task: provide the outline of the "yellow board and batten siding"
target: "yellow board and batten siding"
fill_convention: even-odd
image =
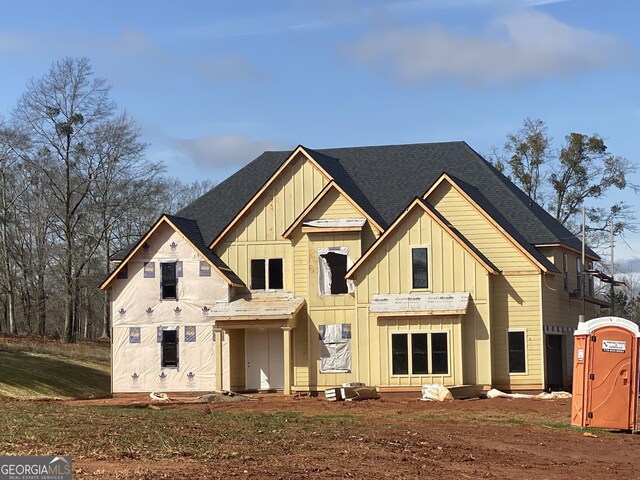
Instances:
[[[357,334],[355,330],[354,294],[330,295],[318,295],[318,252],[319,248],[338,247],[347,247],[349,251],[348,257],[354,262],[361,256],[361,232],[344,232],[318,231],[311,233],[302,233],[302,226],[298,226],[292,234],[291,239],[294,249],[296,276],[294,287],[294,295],[307,297],[308,316],[306,345],[309,358],[317,360],[307,369],[309,377],[306,384],[316,385],[320,389],[358,380],[358,374],[353,365],[351,373],[320,373],[319,340],[318,327],[323,324],[352,324],[352,358],[356,358],[358,349],[354,339]],[[307,214],[305,220],[310,220],[361,217],[361,215],[345,197],[335,189],[331,189]],[[305,385],[305,368],[296,368],[296,387]],[[303,346],[298,344],[297,348],[301,350]]]
[[[226,233],[221,244],[215,248],[216,252],[234,272],[247,282],[250,278],[250,259],[284,258],[284,288],[289,291],[293,290],[295,262],[291,242],[281,235],[329,181],[301,152],[281,174],[277,180],[264,192],[230,231]]]
[[[442,383],[446,385],[458,385],[464,383],[465,376],[490,383],[490,348],[488,334],[480,339],[475,339],[475,331],[489,331],[488,298],[488,273],[473,257],[421,208],[414,208],[382,243],[368,260],[362,264],[356,274],[357,322],[357,342],[360,355],[353,362],[359,362],[355,368],[363,373],[362,380],[374,385],[393,387],[418,387],[426,383]],[[369,306],[374,294],[412,293],[411,250],[415,246],[428,247],[429,289],[417,291],[439,292],[468,291],[471,295],[466,315],[431,315],[427,316],[413,315],[382,316],[369,312]],[[448,333],[449,371],[447,375],[392,375],[390,346],[392,332],[444,332]],[[474,332],[471,342],[466,338],[463,342],[472,348],[471,354],[477,356],[477,362],[464,362],[462,345],[465,329]]]
[[[491,322],[492,376],[493,384],[499,388],[540,387],[544,386],[544,376],[542,368],[543,344],[540,281],[541,270],[507,237],[468,200],[447,182],[442,182],[426,199],[494,264],[503,273],[491,278]],[[508,344],[508,330],[525,330],[527,373],[509,373]]]

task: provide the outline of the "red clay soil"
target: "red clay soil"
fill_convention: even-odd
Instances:
[[[174,401],[166,403],[152,402],[146,394],[118,398],[65,402],[76,406],[142,406],[153,403],[163,409],[198,409],[206,412],[297,412],[303,416],[335,418],[344,415],[354,420],[348,434],[328,438],[326,434],[316,436],[314,431],[302,436],[278,455],[261,455],[271,442],[260,442],[260,432],[250,432],[249,443],[240,444],[241,451],[215,461],[199,461],[191,459],[164,461],[129,460],[109,461],[74,459],[75,478],[187,478],[191,479],[226,478],[427,478],[450,479],[468,478],[561,479],[640,479],[640,435],[596,431],[594,436],[584,436],[584,431],[570,428],[570,400],[486,399],[439,403],[417,401],[416,394],[400,396],[385,395],[383,399],[358,402],[329,402],[322,398],[299,398],[270,395],[257,396],[255,401],[231,401],[208,404],[188,404]]]

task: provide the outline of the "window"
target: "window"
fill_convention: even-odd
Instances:
[[[588,295],[592,297],[594,296],[594,280],[593,275],[589,273],[587,278],[588,280]],[[589,261],[587,269],[590,271],[593,270],[593,263]]]
[[[121,267],[116,276],[117,279],[127,279],[128,277],[128,265],[126,264],[122,266]]]
[[[434,333],[431,335],[432,357],[432,374],[448,374],[448,348],[447,333]]]
[[[583,285],[583,278],[581,264],[581,260],[578,258],[576,258],[576,280],[577,278],[576,289],[577,293],[580,294],[582,293]]]
[[[177,299],[177,287],[176,262],[169,262],[167,263],[161,263],[161,299]]]
[[[351,265],[348,255],[348,247],[332,247],[328,248],[320,248],[318,251],[318,293],[320,296],[329,295],[348,294],[354,290],[353,282],[345,279],[346,274]]]
[[[161,367],[178,367],[178,330],[162,330],[161,355]]]
[[[279,258],[274,259],[251,259],[251,290],[265,290],[284,289],[283,276],[283,259]]]
[[[449,371],[448,342],[448,334],[444,332],[432,333],[395,333],[391,334],[392,375],[447,375]]]
[[[267,264],[268,286],[269,289],[283,289],[283,259],[269,259]]]
[[[405,375],[409,373],[408,335],[406,334],[392,334],[392,371],[393,375]]]
[[[428,275],[428,249],[424,247],[411,248],[412,256],[412,289],[425,289],[429,288]]]
[[[563,274],[563,281],[564,291],[568,290],[568,255],[567,253],[563,253],[563,270],[562,268]]]
[[[508,338],[509,360],[509,373],[526,373],[526,360],[525,337],[525,331],[508,331]]]
[[[211,275],[211,267],[209,263],[203,260],[202,259],[199,263],[199,276],[202,277],[210,277]]]

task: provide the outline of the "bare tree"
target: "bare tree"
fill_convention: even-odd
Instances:
[[[126,117],[116,115],[116,106],[110,98],[110,87],[104,79],[94,77],[89,58],[66,58],[52,64],[47,74],[40,79],[30,81],[13,114],[14,119],[31,141],[35,154],[28,157],[28,162],[43,179],[44,187],[51,195],[51,212],[55,220],[51,230],[61,244],[59,254],[55,260],[62,272],[64,303],[65,307],[63,341],[74,342],[78,328],[78,307],[79,281],[88,263],[99,249],[107,232],[105,226],[87,218],[97,214],[93,193],[100,173],[104,171],[108,162],[115,161],[123,151],[132,156],[140,155],[145,149],[139,140],[139,133]]]
[[[28,188],[28,182],[19,182],[22,163],[18,152],[28,144],[27,139],[14,129],[3,123],[0,126],[0,274],[0,288],[4,293],[6,298],[5,302],[8,327],[10,333],[17,333],[16,310],[16,292],[15,279],[16,267],[12,260],[13,256],[11,249],[14,236],[11,235],[11,230],[15,230],[15,209],[16,203]]]
[[[100,126],[93,138],[93,149],[100,158],[99,167],[96,171],[96,180],[91,195],[96,208],[96,218],[99,223],[93,227],[102,232],[101,253],[103,260],[98,272],[103,278],[109,271],[112,248],[117,239],[114,227],[134,212],[153,208],[163,190],[163,185],[158,176],[164,171],[164,165],[159,162],[153,162],[142,158],[146,145],[139,141],[140,132],[131,118],[123,114]],[[106,291],[103,296],[102,325],[101,336],[107,338],[110,334],[110,317],[108,295]]]

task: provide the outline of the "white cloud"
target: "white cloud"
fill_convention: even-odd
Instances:
[[[502,83],[570,74],[623,64],[632,56],[630,49],[621,39],[615,36],[573,27],[537,11],[528,10],[517,12],[497,20],[490,25],[486,35],[460,35],[440,27],[428,29],[402,28],[391,30],[378,34],[371,34],[348,46],[346,50],[347,55],[363,66],[368,67],[403,83],[417,83],[444,78],[452,78],[471,84]]]
[[[239,134],[226,134],[222,135],[211,135],[193,139],[186,139],[178,140],[178,144],[181,150],[193,160],[197,166],[209,168],[217,168],[240,167],[252,160],[266,150],[278,150],[278,146],[275,142],[268,140],[256,140]]]

